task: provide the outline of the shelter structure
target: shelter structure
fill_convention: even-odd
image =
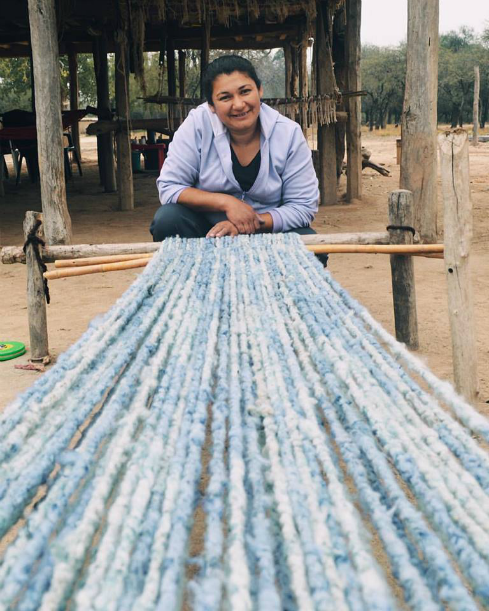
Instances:
[[[360,23],[361,0],[250,0],[246,2],[202,0],[100,0],[77,3],[67,0],[24,0],[14,3],[0,0],[3,18],[0,27],[0,57],[31,56],[32,62],[44,222],[47,241],[52,244],[70,242],[71,233],[64,185],[61,102],[52,92],[59,90],[58,56],[68,54],[70,69],[70,99],[72,111],[78,108],[77,54],[92,52],[95,60],[99,120],[94,128],[98,138],[98,155],[101,180],[107,192],[118,190],[121,209],[133,209],[133,197],[129,133],[131,128],[145,128],[172,132],[198,100],[185,98],[185,55],[190,48],[200,50],[202,71],[207,66],[210,49],[256,49],[283,48],[285,59],[285,98],[267,101],[305,126],[318,125],[318,168],[323,205],[336,203],[337,168],[341,168],[345,150],[345,134],[348,148],[348,198],[352,200],[361,198],[360,101],[359,91]],[[128,76],[131,71],[143,79],[143,51],[160,51],[161,64],[167,72],[167,91],[161,87],[150,100],[167,106],[162,119],[131,122],[128,104]],[[113,113],[109,98],[107,55],[114,51],[116,60],[116,109]],[[308,79],[307,49],[315,41],[311,74]],[[117,168],[115,168],[112,133],[116,134]],[[74,144],[79,147],[79,133],[75,125]]]

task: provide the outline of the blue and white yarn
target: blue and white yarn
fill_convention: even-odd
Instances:
[[[107,314],[94,321],[82,338],[60,357],[56,365],[0,415],[0,536],[17,533],[0,562],[0,611],[52,611],[67,608],[82,611],[170,611],[187,607],[199,611],[290,611],[384,611],[400,608],[388,579],[397,581],[406,607],[416,611],[489,609],[489,454],[478,438],[489,441],[489,422],[396,341],[334,281],[294,234],[249,236],[211,240],[167,239],[142,274]],[[203,508],[203,546],[196,557],[189,554],[195,510]],[[369,528],[374,528],[392,569],[389,579],[378,565],[368,537]]]

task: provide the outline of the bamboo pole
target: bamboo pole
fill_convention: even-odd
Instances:
[[[92,257],[76,259],[60,260],[55,260],[54,263],[56,268],[68,268],[111,263],[134,260],[137,259],[151,258],[154,253],[135,253],[137,254],[116,255],[112,255],[97,257]]]
[[[414,270],[414,264],[412,258],[396,254],[392,254],[390,258],[395,324],[396,339],[416,351],[419,347]],[[397,229],[393,227],[412,227],[414,219],[413,198],[411,191],[401,190],[390,193],[389,206],[389,215],[391,243],[399,245],[412,245],[414,236],[408,229]]]
[[[471,403],[475,402],[478,394],[477,357],[474,324],[474,311],[470,262],[470,251],[472,235],[472,207],[470,197],[470,188],[468,135],[464,130],[459,129],[438,135],[440,151],[442,188],[444,205],[445,264],[448,294],[449,317],[451,331],[455,387]]]
[[[149,257],[144,257],[146,258],[103,264],[82,266],[50,271],[43,274],[45,279],[50,280],[83,275],[132,269],[146,266],[150,259]]]

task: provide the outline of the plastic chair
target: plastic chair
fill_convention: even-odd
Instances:
[[[71,133],[67,132],[63,133],[64,145],[64,152],[65,174],[67,178],[71,178],[73,173],[72,172],[72,163],[74,159],[78,167],[79,175],[82,176],[82,171],[81,164],[78,153],[74,145]]]

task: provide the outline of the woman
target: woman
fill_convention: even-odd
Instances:
[[[315,233],[309,226],[317,211],[319,194],[317,178],[312,163],[311,154],[299,125],[260,101],[264,90],[253,66],[247,59],[234,55],[226,55],[215,60],[207,67],[203,86],[207,102],[192,110],[175,134],[157,183],[161,206],[155,216],[150,229],[155,242],[177,234],[183,237],[218,237],[259,232],[280,232],[295,231],[302,234]]]

